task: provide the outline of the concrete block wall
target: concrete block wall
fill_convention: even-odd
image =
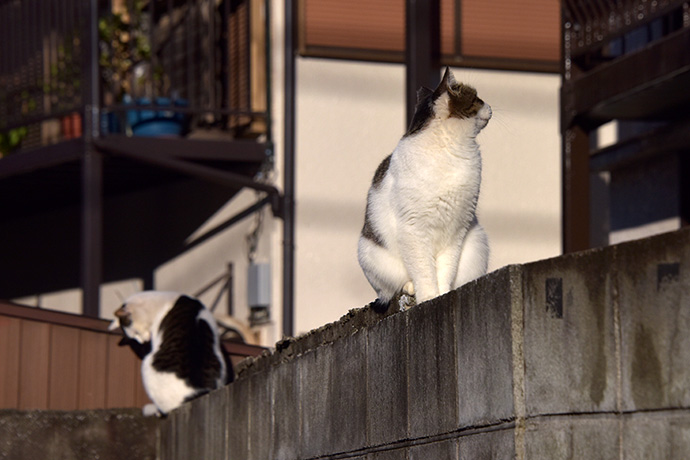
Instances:
[[[684,230],[651,238],[520,266],[505,267],[444,296],[402,312],[390,312],[382,318],[367,308],[355,310],[338,321],[299,338],[280,342],[274,352],[243,363],[237,382],[181,407],[161,423],[160,459],[219,458],[246,460],[355,459],[359,460],[474,459],[690,459],[690,231]]]
[[[15,460],[40,460],[44,459],[59,460],[154,460],[158,459],[158,434],[159,420],[152,418],[144,418],[141,414],[141,409],[119,409],[72,411],[39,410],[25,411],[4,409],[0,411],[0,459]]]

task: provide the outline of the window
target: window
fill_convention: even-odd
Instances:
[[[457,66],[558,72],[560,55],[560,3],[556,0],[441,0],[441,51],[443,64]],[[299,34],[300,54],[306,56],[399,62],[404,62],[404,48],[405,0],[299,0]]]

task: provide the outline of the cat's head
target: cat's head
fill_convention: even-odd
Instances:
[[[152,327],[157,316],[169,310],[180,296],[180,293],[157,291],[145,291],[133,295],[126,300],[119,309],[115,311],[116,320],[112,324],[118,322],[126,336],[143,344],[151,340]]]
[[[411,136],[423,130],[434,120],[442,121],[451,118],[463,121],[467,126],[470,134],[475,135],[486,126],[492,114],[491,107],[478,97],[477,92],[473,87],[456,81],[450,70],[447,66],[443,78],[435,90],[424,87],[420,88],[417,93],[417,103],[411,123],[405,136]]]

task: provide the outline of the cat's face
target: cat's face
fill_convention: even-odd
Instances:
[[[405,136],[411,136],[423,130],[434,120],[445,120],[451,118],[461,120],[468,125],[471,134],[475,135],[486,126],[492,114],[490,106],[478,97],[476,89],[471,86],[457,82],[449,68],[447,67],[443,77],[437,88],[433,91],[423,86],[417,93],[417,104],[411,124]]]
[[[141,343],[145,343],[151,340],[151,330],[155,319],[161,312],[169,310],[179,296],[179,293],[152,291],[146,291],[134,295],[128,298],[119,309],[115,311],[116,319],[124,332],[127,336]]]

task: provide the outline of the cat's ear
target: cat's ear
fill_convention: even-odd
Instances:
[[[430,89],[426,87],[421,86],[417,92],[417,96],[416,105],[417,106],[429,96],[433,94],[433,90]]]
[[[445,90],[449,92],[454,92],[453,88],[458,85],[457,81],[456,81],[454,76],[449,67],[447,66],[444,73],[443,77],[439,85],[438,89]]]

